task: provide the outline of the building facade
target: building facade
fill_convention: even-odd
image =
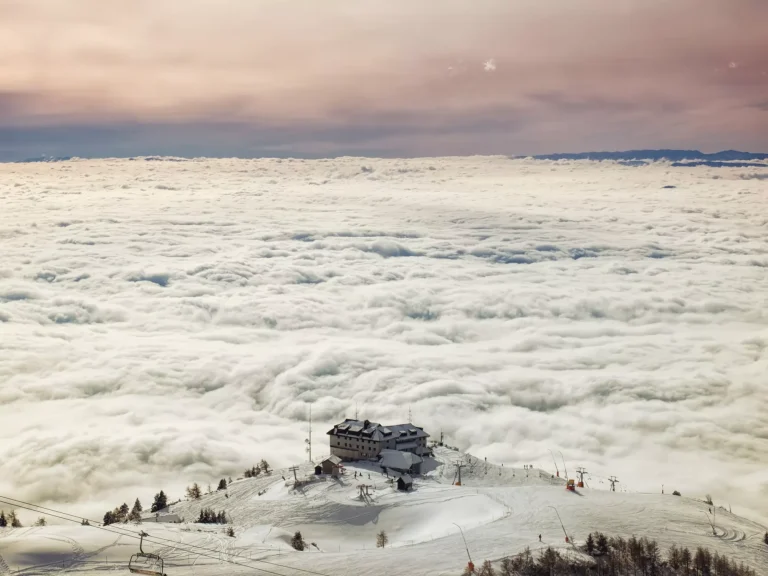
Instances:
[[[335,425],[333,429],[328,431],[331,454],[347,460],[376,459],[383,450],[394,450],[412,453],[421,456],[427,455],[430,451],[427,445],[428,434],[420,427],[409,424],[386,426],[366,420],[362,421],[351,419],[345,419],[342,423]]]

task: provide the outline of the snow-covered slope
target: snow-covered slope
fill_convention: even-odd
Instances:
[[[661,545],[705,546],[751,565],[760,574],[768,574],[768,548],[761,542],[765,527],[718,509],[716,535],[712,535],[705,502],[670,495],[617,492],[587,488],[571,493],[563,489],[563,480],[543,471],[496,466],[441,447],[422,476],[415,479],[413,492],[398,492],[372,463],[349,464],[343,478],[315,477],[309,462],[296,473],[303,484],[295,489],[293,475],[285,470],[233,482],[228,489],[172,505],[169,510],[189,521],[195,519],[202,507],[226,511],[237,536],[227,537],[223,526],[192,524],[144,524],[154,543],[144,546],[165,557],[167,575],[259,573],[247,567],[227,563],[233,561],[285,575],[303,573],[371,575],[422,574],[429,575],[460,574],[467,557],[458,529],[462,527],[474,560],[498,559],[530,547],[552,546],[567,548],[557,512],[570,536],[579,543],[594,529],[613,535],[654,537]],[[127,535],[140,529],[132,524],[109,528],[124,535],[73,525],[0,531],[0,574],[21,570],[27,575],[58,572],[94,574],[126,566],[130,554],[137,550],[137,541]],[[288,543],[297,529],[310,544],[308,552],[295,552]],[[456,461],[468,464],[462,470],[462,487],[452,485]],[[386,549],[375,548],[376,533],[385,529],[390,540]],[[368,485],[368,495],[361,499],[359,485]]]

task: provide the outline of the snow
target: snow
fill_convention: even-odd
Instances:
[[[232,483],[227,490],[204,495],[197,501],[183,501],[170,506],[169,512],[192,520],[202,507],[226,511],[236,535],[233,539],[225,534],[226,526],[185,523],[141,526],[152,536],[166,541],[145,543],[145,549],[163,556],[168,576],[247,574],[253,569],[229,564],[227,560],[295,575],[297,569],[337,575],[423,574],[429,576],[459,573],[466,560],[460,525],[474,560],[496,560],[529,547],[534,551],[546,545],[568,550],[554,506],[571,538],[580,544],[590,531],[599,530],[611,535],[637,535],[657,539],[663,549],[673,544],[692,547],[703,545],[744,562],[763,574],[768,570],[768,558],[762,542],[763,526],[718,508],[714,536],[707,517],[708,505],[698,500],[676,496],[580,487],[575,494],[564,490],[564,480],[542,470],[501,467],[446,448],[436,448],[432,471],[415,478],[412,492],[397,491],[371,462],[349,462],[341,479],[314,475],[310,462],[299,466],[297,487],[290,471],[282,470]],[[65,568],[68,574],[102,574],[124,566],[137,548],[137,540],[92,527],[73,525],[0,530],[0,564],[27,574],[44,574]],[[289,546],[294,532],[301,532],[310,549],[299,553]],[[455,461],[467,462],[460,486],[452,485]],[[386,549],[375,549],[376,534],[383,529],[390,539]],[[138,533],[139,526],[121,525],[108,527],[120,533]],[[370,495],[361,500],[359,486],[367,485]]]

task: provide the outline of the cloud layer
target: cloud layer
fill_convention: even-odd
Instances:
[[[761,169],[625,167],[610,163],[537,162],[479,158],[400,161],[344,159],[330,161],[114,160],[0,166],[0,193],[4,199],[0,291],[0,493],[92,512],[138,496],[147,499],[161,486],[178,497],[184,485],[237,474],[262,456],[281,466],[303,460],[310,403],[315,423],[315,455],[326,451],[325,430],[335,421],[355,412],[382,423],[406,420],[408,409],[428,431],[493,462],[550,464],[548,449],[562,450],[571,469],[581,464],[596,474],[616,474],[628,486],[656,492],[662,483],[692,495],[711,492],[715,498],[768,517],[768,406],[763,388],[767,364],[768,215]]]
[[[92,155],[164,153],[215,155],[382,153],[394,155],[544,152],[658,147],[767,149],[768,44],[763,25],[768,19],[768,5],[761,0],[680,0],[676,2],[588,0],[579,3],[490,0],[359,1],[229,0],[225,6],[211,1],[139,0],[107,8],[93,0],[70,0],[54,4],[41,0],[7,0],[0,5],[0,131],[0,159],[40,153]],[[93,132],[106,139],[99,154]]]

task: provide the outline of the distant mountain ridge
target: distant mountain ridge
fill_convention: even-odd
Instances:
[[[534,155],[513,155],[508,158],[515,159],[532,158],[538,160],[581,160],[602,161],[606,160],[615,161],[629,165],[641,165],[656,161],[669,161],[678,166],[695,166],[700,165],[737,167],[738,166],[764,166],[760,164],[751,164],[751,162],[768,161],[768,153],[757,153],[734,150],[726,150],[713,153],[704,153],[698,150],[656,149],[643,149],[623,151],[601,151],[570,153],[561,153]],[[29,158],[19,161],[21,163],[70,161],[76,157],[70,156],[43,156]],[[129,160],[163,161],[181,161],[189,159],[185,157],[165,156],[148,156],[144,157],[130,157]]]
[[[642,150],[565,153],[538,155],[532,157],[538,160],[612,160],[623,161],[642,160],[659,161],[664,160],[676,162],[687,161],[728,162],[768,160],[768,153],[756,153],[733,150],[727,150],[708,154],[697,150],[651,149]],[[524,156],[516,156],[517,159]]]

